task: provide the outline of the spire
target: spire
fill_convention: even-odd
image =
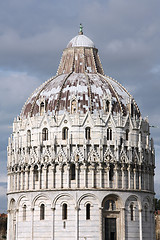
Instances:
[[[83,35],[83,27],[81,23],[80,22],[80,26],[79,35]]]

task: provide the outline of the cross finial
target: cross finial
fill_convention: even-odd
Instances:
[[[83,35],[83,27],[81,23],[80,22],[80,27],[79,34],[82,35]]]

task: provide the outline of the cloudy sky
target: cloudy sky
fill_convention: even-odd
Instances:
[[[151,128],[151,134],[155,141],[156,157],[156,167],[155,184],[156,196],[160,198],[160,135],[160,26],[160,13],[159,15],[160,4],[160,0],[88,0],[58,0],[6,0],[0,2],[0,212],[5,212],[7,208],[5,193],[6,195],[6,166],[7,162],[6,155],[6,150],[8,138],[12,131],[12,123],[15,117],[19,114],[24,103],[33,90],[43,82],[55,74],[61,57],[62,51],[70,40],[78,33],[80,23],[84,24],[84,34],[91,38],[98,49],[104,70],[106,74],[113,77],[123,84],[135,98],[144,117],[148,116],[150,125],[159,126],[159,128]]]

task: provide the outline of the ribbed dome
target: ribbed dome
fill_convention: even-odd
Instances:
[[[41,114],[41,104],[42,104],[47,114],[53,114],[57,113],[62,114],[66,111],[71,114],[73,113],[71,109],[72,102],[74,99],[76,106],[76,112],[84,114],[88,111],[94,114],[105,113],[105,106],[106,102],[110,104],[110,111],[112,114],[116,114],[120,112],[124,115],[127,115],[127,111],[131,113],[131,106],[137,117],[140,115],[138,107],[132,97],[123,86],[113,79],[105,76],[98,54],[98,50],[94,46],[93,42],[82,33],[71,40],[67,46],[68,48],[64,50],[56,76],[50,79],[40,86],[29,98],[22,109],[21,116],[23,118],[29,116],[33,116]]]

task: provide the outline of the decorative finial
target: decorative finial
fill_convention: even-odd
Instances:
[[[83,27],[81,23],[80,22],[80,26],[79,35],[83,35]]]

